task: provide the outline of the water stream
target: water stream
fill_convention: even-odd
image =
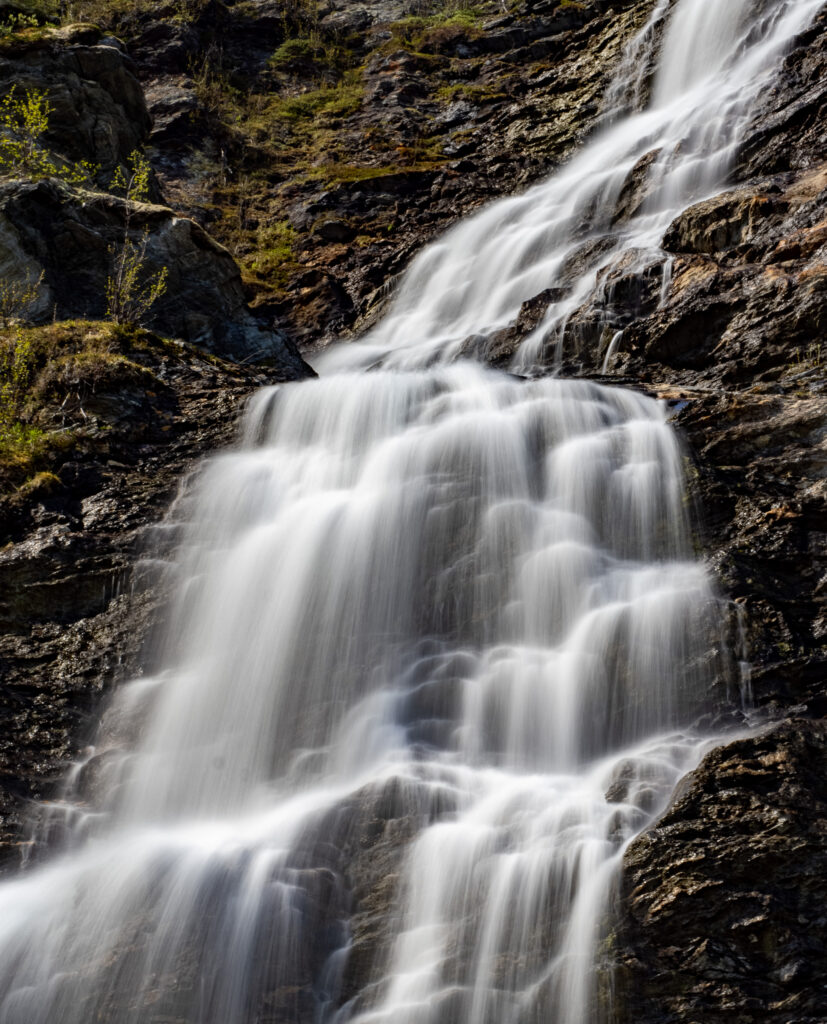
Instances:
[[[514,321],[522,303],[552,286],[563,293],[551,305],[542,324],[523,343],[514,365],[522,373],[552,362],[563,346],[570,317],[590,296],[595,298],[607,323],[600,344],[607,348],[615,332],[611,316],[611,294],[600,295],[605,269],[626,253],[626,272],[660,270],[668,275],[659,245],[673,218],[691,203],[710,197],[724,187],[756,99],[769,87],[788,44],[810,24],[824,0],[657,0],[642,31],[630,43],[606,98],[605,127],[554,175],[522,194],[494,203],[476,216],[465,219],[416,258],[401,283],[389,313],[360,344],[361,365],[409,368],[466,355],[485,355],[478,339]],[[353,352],[338,350],[325,364],[330,368],[355,365]]]
[[[622,113],[553,179],[464,223],[416,259],[386,320],[367,339],[324,356],[321,379],[262,391],[249,406],[240,447],[207,463],[178,512],[184,526],[161,673],[123,686],[102,718],[97,740],[40,826],[54,852],[0,887],[0,1024],[347,1024],[592,1024],[607,1013],[611,981],[599,965],[623,851],[667,802],[676,782],[716,740],[696,727],[715,690],[734,678],[738,657],[724,648],[720,600],[690,546],[680,448],[661,404],[639,394],[583,381],[521,378],[455,359],[463,338],[509,320],[522,302],[555,280],[574,247],[607,231],[614,249],[653,249],[674,211],[721,183],[747,111],[788,43],[821,6],[809,0],[679,0],[656,3],[610,94]],[[643,154],[653,151],[647,198],[634,216],[613,227],[610,215],[625,177]],[[518,359],[528,369],[601,269],[593,260]],[[355,891],[371,874],[378,916],[366,929]],[[659,67],[646,109],[638,69],[658,53]]]

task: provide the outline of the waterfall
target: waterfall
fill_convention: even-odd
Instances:
[[[465,222],[414,260],[387,319],[367,338],[324,356],[322,379],[262,390],[250,404],[239,447],[206,463],[184,504],[177,587],[159,673],[122,687],[102,718],[95,746],[72,772],[42,828],[54,851],[0,887],[0,1024],[311,1024],[536,1024],[589,1024],[604,1017],[612,986],[600,963],[618,873],[626,845],[664,808],[677,781],[717,739],[699,727],[714,687],[724,685],[734,661],[722,644],[720,602],[689,541],[680,448],[660,402],[586,381],[528,380],[455,359],[466,336],[508,321],[523,300],[555,281],[583,241],[608,234],[613,250],[654,248],[674,209],[721,183],[747,112],[792,36],[806,25],[821,3],[743,1],[658,3],[630,53],[661,54],[649,106],[620,116],[552,179]],[[385,943],[355,939],[353,861],[357,856],[383,864]],[[518,358],[524,370],[597,278],[593,260]],[[613,224],[617,196],[633,166],[652,151],[648,195],[632,218]],[[634,60],[623,62],[616,97],[641,94]]]
[[[553,361],[563,347],[568,319],[596,289],[601,273],[623,254],[636,256],[639,270],[664,262],[659,244],[673,218],[687,206],[717,193],[724,185],[756,98],[767,88],[790,41],[808,27],[824,0],[658,0],[643,31],[631,42],[608,96],[618,111],[644,99],[646,70],[655,67],[651,101],[642,109],[615,118],[557,173],[523,194],[496,203],[456,227],[414,259],[384,320],[359,345],[359,356],[340,348],[322,364],[329,368],[376,364],[403,369],[479,353],[479,338],[511,324],[523,303],[553,285],[563,294],[552,303],[542,324],[523,342],[514,366],[524,374]],[[614,335],[610,304],[603,302],[606,346]]]

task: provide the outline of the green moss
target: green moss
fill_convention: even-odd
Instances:
[[[439,169],[443,165],[444,159],[418,159],[406,164],[379,166],[363,166],[344,163],[337,163],[313,169],[306,174],[309,180],[321,181],[328,187],[363,181],[367,181],[409,173],[422,173]]]
[[[506,92],[487,86],[459,83],[440,87],[434,95],[439,102],[447,104],[460,100],[465,100],[480,105],[491,102],[499,102],[509,98]]]
[[[346,117],[358,111],[361,106],[364,93],[364,87],[360,76],[358,80],[345,80],[334,86],[325,85],[294,96],[283,97],[274,97],[266,114],[276,119],[293,122],[312,120],[320,116],[333,117]]]
[[[442,50],[464,39],[477,38],[481,33],[480,25],[484,17],[492,12],[481,5],[466,5],[447,2],[442,10],[426,16],[410,16],[400,19],[389,26],[392,37],[389,46],[399,46],[425,54]]]
[[[329,185],[341,184],[371,180],[398,174],[401,169],[397,166],[381,166],[377,167],[353,165],[345,163],[337,163],[324,167],[314,168],[308,175],[309,179],[323,181]]]
[[[23,53],[54,35],[54,29],[46,25],[18,27],[0,26],[0,53],[9,58]]]
[[[14,378],[24,386],[15,388],[13,406],[6,405],[0,418],[0,496],[32,497],[32,486],[41,494],[49,479],[43,477],[34,485],[38,474],[53,472],[76,448],[88,449],[99,445],[110,425],[82,411],[91,395],[139,392],[153,396],[164,388],[153,370],[160,364],[188,362],[193,358],[226,367],[225,361],[187,344],[167,339],[140,328],[98,321],[72,320],[34,327],[15,327],[0,331],[0,370],[15,366],[1,356],[12,346],[25,354],[26,373]],[[9,382],[0,375],[0,385]]]
[[[62,485],[60,479],[53,473],[49,471],[42,471],[27,479],[20,487],[18,492],[27,497],[31,498],[48,495],[61,488]]]
[[[32,393],[32,402],[39,403],[52,399],[60,400],[70,393],[76,394],[81,398],[99,391],[113,391],[135,386],[150,386],[155,378],[152,372],[121,354],[104,351],[92,350],[62,355],[50,360],[39,376]]]
[[[272,55],[268,62],[270,66],[276,69],[281,69],[289,67],[297,62],[312,59],[314,54],[314,46],[312,40],[306,37],[286,38]]]
[[[283,290],[293,275],[301,269],[296,257],[295,248],[297,237],[296,230],[285,220],[281,220],[258,231],[255,255],[249,262],[249,268],[257,278],[264,279],[277,291]]]

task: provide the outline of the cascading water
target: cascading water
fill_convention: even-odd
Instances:
[[[622,179],[643,153],[658,149],[649,197],[640,212],[610,235],[614,247],[654,245],[671,209],[702,192],[722,175],[742,118],[784,45],[814,15],[819,3],[726,1],[715,17],[701,18],[707,0],[657,4],[641,39],[654,47],[660,20],[669,17],[652,107],[611,127],[553,180],[466,223],[415,261],[388,320],[366,341],[325,357],[328,365],[383,359],[388,369],[368,374],[345,372],[259,394],[247,415],[243,446],[205,466],[191,497],[163,674],[123,687],[102,721],[95,752],[71,774],[64,801],[46,818],[56,855],[0,887],[0,1024],[343,1022],[410,1024],[583,1024],[600,1019],[608,991],[595,967],[612,889],[626,844],[663,807],[677,780],[714,740],[693,731],[713,681],[727,676],[733,659],[721,652],[719,603],[687,544],[680,452],[661,406],[647,397],[586,382],[523,380],[469,363],[422,368],[456,353],[458,339],[510,317],[521,301],[555,279],[572,248],[607,226]],[[352,953],[349,859],[391,817],[406,822],[408,840],[388,945],[363,968],[355,994],[343,985]],[[367,824],[362,808],[383,806]]]
[[[624,116],[607,110],[609,125],[555,175],[521,195],[495,203],[480,214],[463,222],[415,258],[385,319],[359,344],[362,365],[408,368],[480,352],[480,339],[515,320],[522,303],[553,285],[564,293],[551,305],[541,326],[523,342],[514,367],[525,373],[550,362],[562,347],[568,320],[594,290],[601,272],[623,253],[636,255],[639,269],[664,262],[659,245],[669,224],[682,209],[721,190],[757,97],[767,87],[789,42],[810,24],[824,0],[657,0],[648,23],[630,46],[608,98],[616,112],[641,103],[646,93],[646,74],[663,35],[648,106]],[[338,350],[324,365],[354,367],[354,353]],[[608,345],[616,330],[608,323],[603,344]]]

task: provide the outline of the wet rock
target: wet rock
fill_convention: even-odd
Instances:
[[[517,318],[510,326],[488,335],[478,335],[466,340],[462,350],[463,356],[483,359],[492,365],[506,367],[514,356],[521,342],[539,328],[551,305],[565,296],[565,289],[549,288],[523,303]]]
[[[821,885],[827,868],[827,728],[823,722],[793,720],[751,738],[738,740],[708,754],[700,767],[681,784],[669,809],[655,826],[634,842],[625,860],[623,928],[620,939],[624,948],[617,979],[621,993],[621,1022],[689,1021],[788,1024],[789,1020],[822,1020],[827,991],[823,962],[827,925]]]

